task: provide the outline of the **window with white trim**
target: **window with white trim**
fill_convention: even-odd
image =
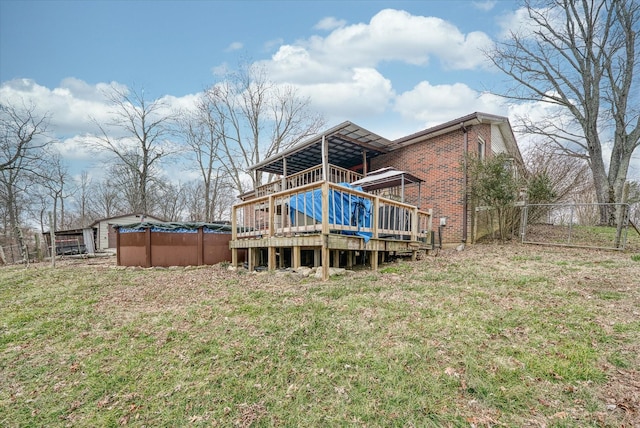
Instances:
[[[486,145],[484,140],[482,137],[478,136],[478,148],[477,146],[478,153],[478,157],[481,161],[485,159],[485,151]]]

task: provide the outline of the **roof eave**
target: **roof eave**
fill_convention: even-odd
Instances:
[[[455,130],[482,123],[491,123],[493,124],[508,123],[507,117],[484,113],[474,112],[474,113],[461,117],[439,125],[400,138],[393,141],[394,148],[398,148],[410,145],[422,140],[439,136]]]

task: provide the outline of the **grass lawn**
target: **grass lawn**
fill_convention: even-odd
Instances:
[[[37,426],[379,426],[640,427],[640,258],[637,253],[514,245],[475,245],[461,252],[445,250],[416,262],[401,261],[382,265],[378,273],[364,270],[326,282],[287,274],[232,272],[219,266],[194,269],[116,269],[113,261],[82,260],[62,262],[53,270],[46,264],[0,268],[0,427]]]

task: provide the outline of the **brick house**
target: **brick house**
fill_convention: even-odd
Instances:
[[[389,153],[370,159],[372,171],[384,167],[392,167],[409,172],[424,181],[421,192],[422,205],[433,210],[434,226],[439,225],[440,219],[447,224],[442,229],[442,240],[446,243],[457,243],[470,241],[473,227],[472,222],[474,208],[469,205],[466,196],[466,171],[463,167],[465,153],[478,155],[482,157],[500,153],[507,153],[520,168],[523,164],[522,158],[509,122],[507,117],[476,112],[398,139],[392,142]]]
[[[482,113],[474,113],[392,141],[347,121],[274,155],[251,167],[252,171],[271,175],[272,180],[240,196],[241,202],[232,206],[232,264],[237,264],[237,250],[247,250],[249,269],[265,263],[270,270],[278,267],[322,266],[322,277],[327,279],[329,266],[353,267],[355,263],[370,263],[374,269],[389,256],[400,253],[410,253],[414,259],[418,251],[431,249],[434,243],[432,232],[441,232],[441,243],[450,244],[472,241],[475,208],[471,207],[466,196],[467,168],[463,167],[466,153],[483,157],[507,152],[517,166],[523,164],[508,118]]]

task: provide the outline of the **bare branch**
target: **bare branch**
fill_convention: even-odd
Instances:
[[[510,39],[497,45],[495,50],[487,53],[492,62],[515,83],[503,96],[512,100],[538,102],[558,106],[562,111],[553,110],[554,115],[534,123],[525,117],[520,128],[531,134],[543,136],[545,141],[553,143],[560,152],[573,157],[586,159],[590,167],[597,200],[602,203],[619,201],[632,154],[640,144],[640,90],[638,49],[640,26],[640,5],[634,0],[526,0],[525,5],[532,30],[529,34],[512,34]],[[612,141],[611,157],[606,161],[603,156],[603,141]],[[604,134],[609,128],[608,124],[614,124],[612,137]],[[563,116],[571,117],[572,121],[562,121]],[[604,221],[608,214],[603,212],[600,217]]]

